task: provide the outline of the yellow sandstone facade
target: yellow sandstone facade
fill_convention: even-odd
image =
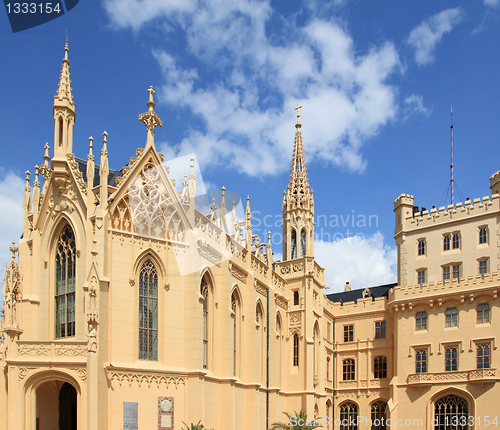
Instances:
[[[90,138],[87,160],[76,158],[73,152],[73,129],[76,111],[70,84],[67,43],[58,89],[54,102],[54,152],[50,158],[48,144],[32,183],[27,173],[22,239],[11,247],[12,259],[5,272],[1,357],[4,371],[0,375],[0,430],[126,429],[182,429],[182,424],[201,421],[207,429],[263,429],[302,408],[326,429],[398,428],[477,429],[498,424],[495,398],[500,397],[496,371],[498,357],[495,326],[499,313],[500,172],[491,177],[491,196],[420,213],[411,196],[402,194],[395,202],[395,237],[398,250],[398,283],[361,290],[325,295],[324,271],[314,259],[314,201],[306,171],[298,107],[291,175],[283,200],[283,261],[273,261],[271,241],[263,244],[252,233],[252,215],[248,198],[243,220],[237,220],[235,208],[227,210],[225,188],[207,216],[195,207],[197,181],[192,158],[179,190],[154,145],[155,127],[163,125],[155,111],[154,92],[150,87],[147,111],[138,117],[147,127],[146,143],[119,172],[109,169],[107,133],[103,137],[100,154],[94,154],[94,141]]]

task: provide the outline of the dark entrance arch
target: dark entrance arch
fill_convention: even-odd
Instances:
[[[450,394],[440,398],[435,403],[435,417],[436,423],[434,428],[437,430],[465,430],[469,429],[468,423],[469,407],[467,400],[454,394]]]
[[[70,383],[65,382],[61,388],[59,395],[59,430],[77,430],[77,393],[74,387]]]

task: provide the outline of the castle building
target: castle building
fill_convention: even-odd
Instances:
[[[497,356],[495,321],[499,317],[500,171],[491,177],[491,196],[419,213],[412,196],[402,195],[394,201],[396,242],[398,250],[398,283],[365,289],[325,295],[324,270],[314,259],[314,200],[307,174],[298,108],[290,181],[283,197],[283,261],[274,261],[270,236],[264,245],[253,232],[249,198],[246,203],[245,219],[238,220],[234,209],[227,211],[225,188],[207,215],[197,210],[194,159],[186,168],[185,178],[179,191],[154,143],[155,128],[163,124],[155,111],[154,92],[150,87],[147,111],[138,117],[146,125],[146,142],[120,171],[109,168],[107,135],[104,131],[98,165],[90,137],[87,159],[77,158],[72,149],[76,107],[72,94],[67,43],[58,88],[53,104],[54,122],[53,157],[48,144],[32,183],[27,173],[22,238],[11,246],[12,258],[5,272],[0,357],[4,370],[0,376],[0,430],[133,429],[179,430],[186,423],[202,422],[207,429],[265,429],[301,408],[328,430],[403,428],[474,429],[497,424],[495,397],[500,395],[496,372]]]

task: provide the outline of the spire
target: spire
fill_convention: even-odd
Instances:
[[[108,192],[107,188],[108,184],[109,166],[108,162],[107,139],[108,134],[105,130],[103,133],[103,147],[101,151],[100,170],[99,175],[100,173],[100,204],[102,208],[106,208],[107,206]]]
[[[23,232],[23,236],[26,240],[29,236],[29,230],[31,226],[29,219],[31,212],[31,200],[30,177],[30,172],[26,170],[26,179],[25,192],[23,204],[24,213]]]
[[[93,138],[91,135],[89,138],[89,152],[87,158],[87,173],[86,171],[87,179],[87,214],[92,215],[94,208],[94,195],[92,191],[94,186],[95,168],[95,158],[93,154]]]
[[[148,111],[139,115],[139,120],[145,124],[147,128],[147,136],[146,149],[150,146],[154,146],[154,141],[155,127],[159,126],[162,127],[163,125],[162,121],[159,117],[154,110],[155,104],[153,97],[155,93],[152,86],[148,89],[149,99],[147,103]]]
[[[225,197],[225,188],[224,185],[221,189],[221,197],[220,212],[221,224],[221,228],[226,234],[227,232],[227,211]]]
[[[40,169],[38,165],[36,165],[35,168],[35,179],[33,185],[33,223],[35,224],[38,217],[40,206],[40,184],[39,179]]]
[[[300,110],[302,107],[299,103],[295,109],[297,112],[297,119],[296,128],[289,183],[286,190],[283,195],[283,259],[288,260],[307,256],[313,258],[314,224],[314,203],[313,194],[309,184],[302,139],[300,117]]]
[[[292,207],[308,207],[310,197],[310,188],[308,179],[301,133],[300,114],[300,104],[294,109],[297,110],[297,120],[294,146],[292,160],[291,171],[288,189],[288,199]]]
[[[76,112],[72,93],[68,55],[69,51],[67,38],[64,50],[65,51],[58,87],[57,93],[54,99],[53,105],[54,125],[54,157],[60,157],[72,152],[73,130]]]
[[[247,202],[245,216],[245,220],[246,226],[245,224],[246,232],[246,243],[247,249],[251,249],[252,238],[251,217],[250,200],[248,195],[247,197]]]

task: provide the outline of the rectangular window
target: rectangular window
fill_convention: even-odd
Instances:
[[[458,318],[457,308],[448,308],[446,311],[446,327],[453,327],[457,326]]]
[[[445,350],[445,371],[454,371],[458,370],[458,348],[455,346],[451,347],[447,347]]]
[[[384,321],[377,321],[379,322],[375,322],[375,339],[382,339],[386,337],[386,322]]]
[[[487,231],[486,227],[484,227],[479,229],[479,244],[486,244],[487,242]]]
[[[452,271],[453,279],[457,279],[459,282],[460,278],[460,264],[456,265],[453,265],[452,268],[453,269]]]
[[[376,379],[380,379],[387,378],[387,358],[385,357],[376,357],[374,360],[374,378]]]
[[[424,269],[417,271],[417,277],[418,285],[422,285],[426,283],[426,270]]]
[[[354,337],[353,334],[353,327],[355,327],[351,324],[352,325],[345,325],[344,328],[344,342],[352,342]]]
[[[453,234],[452,243],[452,248],[455,249],[459,249],[460,247],[460,235],[458,233],[454,233],[456,234]]]
[[[488,274],[488,260],[486,259],[479,261],[479,273],[483,278],[485,274]]]
[[[420,350],[416,350],[415,353],[415,368],[416,373],[427,373],[427,351],[426,349],[422,349]]]
[[[490,311],[489,304],[487,303],[482,303],[484,304],[479,304],[477,307],[477,322],[478,324],[485,323],[489,323],[490,319]]]
[[[427,315],[425,311],[421,311],[423,312],[417,312],[416,317],[416,330],[427,330]]]
[[[298,367],[299,365],[299,338],[297,334],[294,335],[293,352],[293,365],[294,367]]]
[[[418,255],[421,256],[425,255],[425,241],[426,240],[422,239],[418,241]]]
[[[443,267],[443,283],[444,283],[448,280],[450,280],[450,276],[451,270],[450,266],[445,266],[447,267]]]
[[[354,380],[355,378],[355,363],[354,359],[347,359],[343,361],[343,380],[345,381]]]
[[[298,290],[294,290],[296,291],[293,291],[293,296],[294,304],[295,306],[299,305],[299,294]]]
[[[446,251],[450,250],[450,235],[445,235],[443,239],[443,250]]]
[[[487,344],[478,344],[477,347],[477,351],[476,355],[477,359],[477,369],[490,369],[491,359],[490,353],[491,355],[490,343],[485,343]]]

